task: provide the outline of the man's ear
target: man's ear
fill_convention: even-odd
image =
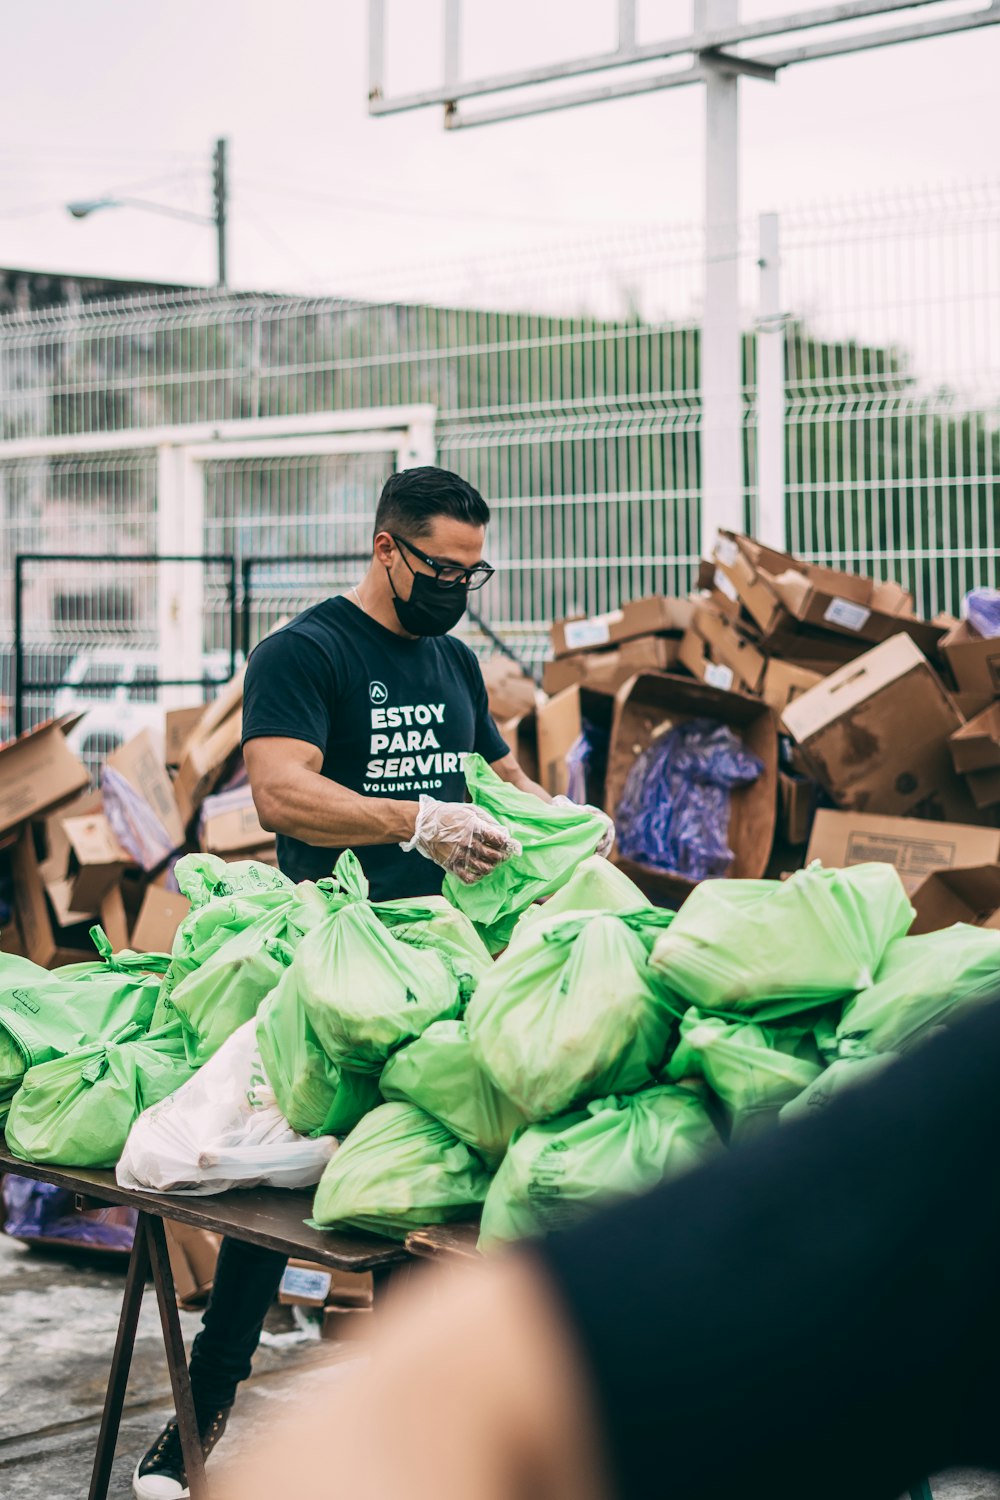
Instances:
[[[391,566],[396,550],[395,545],[390,534],[386,531],[382,531],[376,534],[373,544],[373,553],[376,561],[387,567]]]

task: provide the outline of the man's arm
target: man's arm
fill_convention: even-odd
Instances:
[[[505,781],[523,791],[534,795],[546,803],[550,803],[554,800],[540,785],[531,779],[520,765],[513,753],[508,753],[506,756],[492,763],[491,769]]]
[[[264,830],[285,835],[315,846],[369,846],[404,842],[413,836],[420,803],[363,796],[322,775],[323,754],[318,747],[303,741],[280,737],[260,737],[245,743],[244,755],[258,817]]]

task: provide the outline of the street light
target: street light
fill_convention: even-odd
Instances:
[[[139,198],[106,196],[92,199],[75,200],[66,204],[67,211],[76,219],[81,220],[96,212],[110,208],[133,208],[188,222],[212,227],[216,230],[217,248],[217,285],[224,288],[227,283],[227,177],[226,170],[227,140],[219,138],[216,143],[213,155],[213,193],[214,211],[212,215],[205,215]]]

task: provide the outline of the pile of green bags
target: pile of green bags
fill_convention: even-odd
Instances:
[[[474,755],[465,764],[470,795],[513,833],[522,851],[472,887],[447,877],[443,896],[373,903],[356,855],[343,853],[329,879],[295,885],[268,866],[190,854],[175,869],[191,905],[168,955],[115,954],[98,928],[94,960],[49,973],[22,958],[0,954],[0,1112],[12,1149],[27,1160],[93,1167],[115,1165],[136,1120],[154,1105],[196,1151],[204,1150],[186,1083],[207,1061],[243,1095],[227,1056],[247,1052],[279,1133],[322,1175],[315,1195],[315,1223],[403,1237],[411,1229],[481,1216],[483,1247],[546,1232],[625,1194],[643,1191],[735,1143],[821,1109],[890,1068],[895,1057],[972,1007],[1000,998],[1000,932],[960,925],[928,936],[908,937],[913,912],[893,868],[879,864],[802,871],[784,882],[709,880],[696,887],[677,914],[657,909],[622,872],[594,855],[606,825],[586,809],[550,805],[507,785]],[[253,1158],[254,1142],[245,1134],[225,1148]],[[218,1080],[206,1072],[200,1093],[213,1102]],[[246,1175],[219,1172],[204,1191]]]

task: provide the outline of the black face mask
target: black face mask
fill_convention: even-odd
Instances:
[[[410,599],[402,600],[396,592],[389,569],[387,569],[396,614],[404,630],[413,636],[440,636],[446,634],[459,622],[467,607],[467,588],[460,584],[442,585],[434,576],[414,572]]]

